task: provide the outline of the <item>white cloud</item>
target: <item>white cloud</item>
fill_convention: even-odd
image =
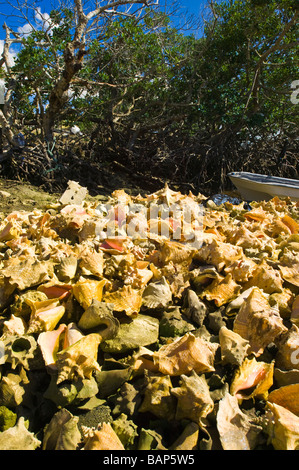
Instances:
[[[35,10],[34,19],[35,24],[33,25],[27,23],[20,27],[18,29],[19,34],[20,34],[25,37],[29,35],[33,30],[34,28],[39,29],[41,28],[51,34],[52,22],[48,13],[42,13],[41,8],[39,7]]]
[[[26,37],[27,36],[32,32],[33,28],[29,23],[26,24],[20,27],[18,27],[18,33],[21,35]]]
[[[38,7],[36,12],[35,15],[35,20],[38,22],[42,23],[42,25],[43,29],[47,30],[51,29],[52,25],[52,22],[48,13],[42,13],[40,7]]]

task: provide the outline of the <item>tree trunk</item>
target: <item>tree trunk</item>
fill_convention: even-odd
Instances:
[[[76,55],[74,43],[69,43],[64,52],[65,65],[62,73],[56,82],[51,92],[49,99],[49,103],[44,116],[43,125],[44,133],[47,141],[51,142],[53,139],[53,129],[55,121],[68,99],[68,92],[72,79],[81,68],[83,58],[86,53],[82,44]]]

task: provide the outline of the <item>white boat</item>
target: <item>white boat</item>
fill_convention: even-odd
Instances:
[[[246,172],[233,172],[228,174],[229,178],[236,187],[242,198],[247,201],[254,201],[269,200],[276,196],[280,198],[285,197],[289,197],[294,200],[299,201],[299,180],[252,173]]]

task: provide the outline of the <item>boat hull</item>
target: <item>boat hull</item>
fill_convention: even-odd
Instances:
[[[278,177],[245,172],[233,172],[228,174],[229,178],[236,187],[242,198],[247,201],[254,201],[269,200],[276,196],[280,198],[285,197],[289,197],[294,200],[299,201],[299,180]]]

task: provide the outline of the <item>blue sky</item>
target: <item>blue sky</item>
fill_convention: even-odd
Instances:
[[[5,38],[5,34],[4,30],[2,26],[5,21],[8,25],[12,25],[15,30],[21,25],[21,19],[15,20],[11,17],[12,9],[10,5],[6,2],[0,0],[0,40]],[[178,4],[182,9],[182,13],[184,12],[192,14],[197,16],[201,16],[204,8],[207,4],[209,0],[178,0]],[[41,13],[46,13],[50,11],[53,1],[49,0],[43,0],[35,2],[41,6]],[[18,3],[11,0],[11,4]],[[169,0],[169,4],[171,5],[171,0]],[[25,25],[25,19],[24,22]]]

